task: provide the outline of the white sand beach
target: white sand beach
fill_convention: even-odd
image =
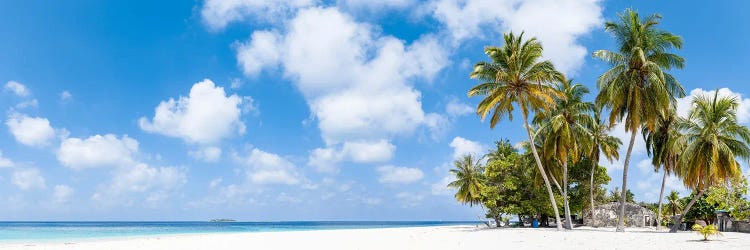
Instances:
[[[529,228],[507,229],[483,229],[467,226],[445,226],[441,227],[428,227],[338,230],[212,234],[141,237],[137,238],[102,240],[80,240],[56,243],[22,244],[0,244],[0,249],[147,249],[295,249],[379,249],[429,249],[433,250],[452,249],[636,249],[746,249],[750,246],[750,234],[736,233],[724,233],[723,237],[717,238],[709,242],[703,242],[701,236],[692,232],[682,232],[674,234],[663,232],[656,232],[652,229],[631,229],[625,233],[615,233],[613,229],[578,228],[572,231],[557,232],[552,229],[533,229]]]

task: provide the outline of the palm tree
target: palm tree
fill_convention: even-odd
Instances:
[[[481,205],[480,191],[483,185],[482,180],[483,173],[481,164],[480,163],[480,159],[476,159],[470,153],[453,162],[455,167],[449,171],[455,176],[455,180],[447,185],[458,190],[454,197],[460,202],[464,204],[469,204],[469,206],[477,205]]]
[[[667,198],[668,203],[667,204],[668,209],[672,211],[672,215],[673,217],[678,213],[676,212],[680,212],[683,207],[679,195],[677,191],[671,191]]]
[[[678,140],[680,134],[676,127],[677,117],[674,106],[661,114],[653,130],[644,125],[642,132],[648,153],[652,158],[652,163],[657,173],[661,169],[664,171],[662,180],[658,204],[657,221],[657,230],[661,230],[661,221],[663,197],[664,189],[667,176],[672,174],[677,167],[679,156],[684,147]]]
[[[561,194],[563,198],[564,209],[566,222],[564,226],[568,229],[572,229],[572,222],[568,198],[568,163],[577,163],[581,155],[580,150],[588,144],[589,132],[588,130],[589,124],[593,123],[593,119],[588,113],[593,110],[593,104],[582,101],[583,95],[588,94],[588,89],[584,86],[580,84],[573,84],[572,81],[563,81],[558,83],[555,87],[557,91],[563,94],[560,98],[556,98],[556,103],[553,109],[545,110],[537,113],[533,122],[540,126],[539,132],[545,135],[546,140],[541,140],[543,144],[543,149],[546,153],[546,155],[552,157],[551,161],[556,161],[558,166],[562,166],[562,187]]]
[[[625,193],[627,189],[627,181],[628,167],[637,130],[644,125],[654,128],[659,113],[670,107],[670,103],[675,102],[675,97],[684,97],[684,91],[675,78],[666,72],[666,70],[684,67],[684,59],[675,54],[669,53],[671,49],[681,47],[683,41],[680,37],[665,31],[657,29],[661,16],[657,14],[641,19],[635,11],[628,9],[623,13],[619,15],[620,22],[607,22],[604,29],[613,34],[619,46],[619,51],[600,50],[595,52],[594,56],[610,64],[613,67],[600,76],[597,84],[600,92],[596,98],[597,105],[611,108],[609,119],[610,125],[624,120],[624,127],[631,135],[623,167],[623,176],[621,201],[617,227],[618,232],[625,231],[623,226],[625,207]]]
[[[554,107],[554,98],[561,95],[548,84],[564,80],[564,76],[554,68],[553,64],[548,60],[540,61],[543,49],[541,44],[534,38],[524,41],[523,34],[516,36],[512,32],[503,35],[505,44],[500,47],[485,47],[485,52],[491,60],[490,62],[480,62],[476,64],[470,78],[483,81],[469,90],[468,96],[484,96],[483,100],[477,105],[477,113],[483,121],[491,111],[490,125],[492,129],[506,114],[512,122],[514,108],[514,104],[520,109],[530,142],[534,144],[528,120],[529,113]],[[535,147],[531,147],[537,167],[542,175],[555,215],[556,223],[558,230],[562,229],[554,195],[540,158]]]
[[[684,153],[680,158],[677,172],[686,187],[698,192],[687,205],[684,210],[678,217],[670,232],[676,232],[682,219],[692,206],[703,194],[706,189],[714,185],[725,183],[733,178],[739,178],[741,174],[740,164],[736,161],[736,156],[746,160],[750,158],[750,129],[738,124],[736,114],[739,103],[736,97],[719,97],[717,89],[712,98],[704,95],[694,98],[692,102],[693,107],[687,119],[682,119],[677,123],[678,127],[684,134],[681,138],[686,146]]]
[[[611,162],[615,159],[619,159],[619,147],[622,143],[619,138],[609,135],[609,133],[612,127],[601,120],[601,109],[594,109],[594,119],[589,128],[590,136],[588,157],[592,160],[592,166],[590,176],[590,196],[592,225],[595,225],[595,214],[594,191],[595,190],[594,183],[594,178],[600,157],[602,154]]]

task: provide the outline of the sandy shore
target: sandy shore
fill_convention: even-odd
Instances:
[[[672,234],[664,232],[656,232],[652,229],[632,229],[625,233],[615,233],[613,229],[578,228],[572,231],[558,232],[551,229],[482,229],[466,226],[445,226],[443,227],[425,227],[403,228],[280,232],[209,234],[133,238],[112,240],[88,240],[63,243],[17,244],[0,244],[0,249],[184,249],[344,249],[348,250],[353,249],[428,249],[432,250],[455,249],[604,249],[750,249],[750,234],[734,233],[724,233],[724,236],[709,242],[701,242],[702,236],[691,232]]]

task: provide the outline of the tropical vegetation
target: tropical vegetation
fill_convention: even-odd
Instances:
[[[678,98],[684,98],[685,92],[680,83],[669,71],[685,67],[685,60],[674,52],[682,47],[682,38],[659,28],[662,17],[656,14],[643,17],[633,10],[627,9],[618,15],[618,20],[604,23],[604,29],[615,38],[615,50],[597,50],[592,55],[610,66],[596,80],[598,91],[592,101],[585,100],[590,91],[584,84],[575,82],[556,70],[554,65],[543,57],[543,46],[536,38],[511,32],[503,34],[503,45],[485,47],[484,52],[489,60],[477,62],[469,76],[479,82],[468,90],[468,97],[481,97],[475,111],[481,120],[489,119],[490,130],[505,119],[512,123],[515,115],[521,115],[526,138],[514,145],[507,139],[500,139],[486,155],[468,155],[456,160],[453,172],[456,180],[448,185],[456,189],[456,200],[471,206],[480,205],[487,218],[493,219],[497,225],[507,224],[510,216],[518,216],[518,226],[525,226],[529,221],[536,220],[546,227],[552,217],[558,230],[574,228],[574,215],[587,216],[595,224],[597,204],[612,202],[618,207],[616,231],[624,231],[625,203],[636,203],[635,196],[628,187],[628,171],[637,134],[642,133],[651,165],[661,181],[658,201],[654,203],[638,203],[656,213],[657,229],[664,225],[671,225],[671,231],[676,231],[683,219],[703,220],[710,224],[717,210],[727,211],[733,218],[744,219],[750,217],[750,204],[747,200],[747,181],[742,175],[738,159],[750,160],[750,130],[737,121],[739,101],[734,97],[720,95],[718,90],[709,95],[693,96],[688,107],[678,107]],[[608,193],[605,187],[611,180],[605,167],[599,165],[604,161],[621,162],[623,171],[621,186]],[[682,198],[675,190],[665,195],[666,180],[672,176],[680,180],[692,193]],[[615,127],[621,127],[630,134],[622,160],[620,150],[623,142],[611,133]],[[694,229],[710,236],[716,227],[710,225]],[[558,210],[563,210],[562,220]]]

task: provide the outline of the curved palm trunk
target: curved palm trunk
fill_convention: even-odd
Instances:
[[[630,160],[632,150],[636,136],[636,131],[631,131],[631,137],[625,159],[623,169],[623,175],[621,197],[620,206],[617,226],[616,228],[616,232],[624,232],[624,224],[625,206],[627,191],[627,181],[628,167]]]
[[[683,218],[694,204],[703,194],[705,190],[706,189],[703,189],[699,191],[698,195],[694,196],[694,198],[690,201],[686,207],[678,217],[675,223],[672,227],[669,232],[672,233],[678,232],[677,231],[681,223]]]
[[[555,216],[557,230],[562,230],[562,226],[560,222],[559,212],[555,201],[553,192],[545,171],[542,165],[536,149],[534,140],[531,134],[530,127],[528,123],[528,118],[526,113],[522,111],[522,115],[524,120],[524,125],[526,126],[527,132],[531,145],[531,149],[536,162],[538,168],[544,181]]]
[[[590,177],[590,194],[591,214],[591,226],[595,226],[596,224],[594,196],[594,177],[599,158],[598,154],[596,154],[594,158],[596,159],[593,162]]]
[[[566,220],[565,224],[567,229],[572,229],[572,223],[571,214],[569,206],[568,193],[568,182],[567,169],[568,163],[566,159],[563,165],[563,192],[564,210]]]
[[[661,230],[662,214],[663,193],[664,191],[665,183],[667,176],[666,167],[663,175],[663,179],[661,184],[661,188],[660,192],[658,205],[657,222],[657,230]]]

